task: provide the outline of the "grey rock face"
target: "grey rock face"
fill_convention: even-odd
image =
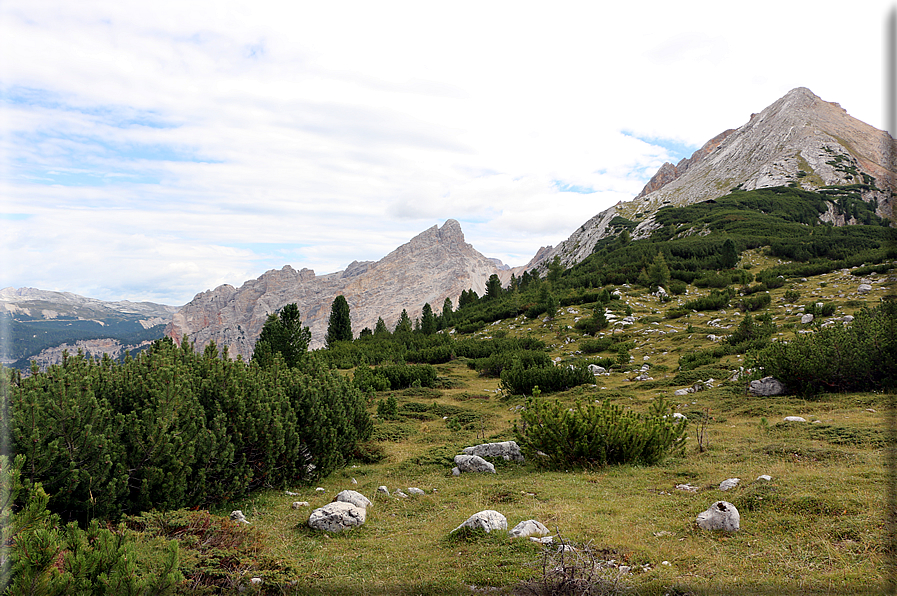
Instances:
[[[521,452],[519,447],[515,441],[506,441],[501,442],[482,444],[471,447],[467,447],[463,449],[463,454],[468,455],[473,455],[481,457],[501,457],[506,461],[524,461],[524,457]]]
[[[438,310],[447,297],[455,301],[463,290],[472,289],[481,295],[485,292],[485,284],[490,275],[497,274],[506,282],[512,273],[500,269],[466,242],[459,223],[448,219],[442,228],[431,227],[377,262],[354,262],[341,272],[319,276],[309,269],[295,270],[288,265],[279,270],[270,270],[257,279],[247,281],[238,289],[227,285],[199,294],[176,313],[165,333],[179,343],[186,334],[199,351],[213,340],[219,348],[227,347],[232,358],[239,354],[248,360],[268,315],[287,304],[297,303],[304,323],[312,333],[311,349],[323,346],[332,302],[336,295],[343,294],[350,305],[352,327],[356,334],[365,327],[373,329],[380,316],[390,328],[397,322],[403,309],[418,313],[426,302]]]
[[[752,394],[760,396],[771,396],[784,394],[785,388],[783,384],[773,377],[768,376],[758,380],[751,381],[749,390]]]
[[[509,532],[509,536],[513,538],[521,537],[542,536],[547,536],[550,532],[546,526],[536,520],[531,519],[520,522]]]
[[[476,455],[458,455],[454,457],[454,462],[459,472],[485,472],[496,473],[494,465],[481,457]]]
[[[372,503],[369,499],[357,491],[349,490],[344,490],[336,494],[335,501],[351,503],[357,507],[364,508],[370,507]]]
[[[366,521],[366,509],[358,507],[348,502],[336,501],[314,510],[309,517],[308,524],[312,529],[331,532],[340,532],[355,527],[361,526]]]
[[[740,530],[740,515],[735,506],[728,502],[724,501],[717,501],[706,510],[698,515],[696,519],[697,525],[703,529],[710,530],[720,530],[728,532],[734,532]]]
[[[504,515],[494,510],[485,510],[474,514],[451,532],[453,533],[463,528],[478,529],[486,532],[490,532],[498,530],[507,530],[507,521]]]

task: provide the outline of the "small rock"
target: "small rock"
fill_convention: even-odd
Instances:
[[[696,493],[700,488],[689,483],[687,484],[679,484],[675,486],[676,489],[688,492]]]
[[[786,416],[783,420],[786,422],[806,422],[808,421],[804,418],[799,416]]]
[[[503,514],[493,510],[485,510],[474,514],[451,532],[453,533],[463,528],[479,529],[488,533],[497,530],[507,530],[507,520]]]
[[[245,516],[241,510],[235,510],[230,513],[230,519],[236,522],[249,524]]]
[[[868,408],[864,411],[872,413],[876,413],[876,410],[873,408]]]
[[[749,390],[753,395],[768,396],[780,395],[785,392],[785,388],[783,384],[773,377],[768,376],[758,380],[751,381]]]
[[[318,487],[314,490],[317,492],[321,492],[319,493],[327,492],[325,491],[327,490],[322,487]]]
[[[700,528],[708,530],[722,530],[728,532],[738,531],[740,527],[740,516],[735,506],[728,502],[724,501],[717,501],[706,510],[698,515],[696,519],[697,524]]]
[[[409,487],[407,490],[409,494],[416,495],[425,495],[426,493],[422,489],[415,487]]]
[[[770,475],[769,475],[764,474],[757,477],[756,481],[771,481],[772,479]]]
[[[362,525],[366,518],[366,509],[358,507],[348,502],[335,501],[313,511],[308,521],[308,525],[313,529],[332,532],[339,532]]]
[[[303,507],[307,507],[310,506],[309,502],[305,501],[296,501],[291,504],[292,509],[299,509]]]
[[[253,577],[252,579],[251,577],[250,583],[253,585],[260,585],[264,582],[261,578],[257,577]]]
[[[739,484],[740,480],[739,478],[730,478],[720,483],[719,490],[724,491],[730,490],[735,487]]]
[[[872,290],[872,286],[871,285],[867,283],[863,283],[863,284],[858,285],[857,292],[861,294],[865,294],[871,291]]]
[[[336,495],[335,500],[337,502],[345,502],[350,503],[360,508],[366,508],[371,506],[371,501],[359,492],[351,490],[343,490]]]
[[[394,497],[403,498],[408,498],[408,495],[401,490],[402,489],[397,489],[393,494]]]
[[[389,496],[390,494],[389,489],[385,486],[382,485],[377,488],[377,492]]]
[[[814,315],[809,313],[807,314],[802,315],[801,320],[800,319],[801,324],[807,324],[811,323],[814,319]]]
[[[547,536],[541,537],[529,536],[529,540],[533,542],[545,545],[549,545],[553,543],[553,536]]]
[[[677,412],[672,414],[672,418],[675,420],[680,420],[687,419],[687,416],[681,413]]]
[[[454,462],[459,472],[489,472],[495,474],[495,468],[493,464],[476,455],[455,455]]]
[[[285,491],[285,494],[288,496],[298,496],[298,493],[293,492],[289,491]]]
[[[540,522],[530,519],[519,523],[509,532],[509,536],[513,538],[537,536],[547,536],[550,532],[547,527]]]
[[[351,480],[351,481],[353,485],[357,485],[358,484],[357,480],[353,477]]]
[[[453,467],[452,470],[452,476],[458,477],[461,473],[459,468],[457,467]]]
[[[842,317],[841,316],[841,321],[846,323],[850,323],[854,320],[854,316],[852,315],[846,315]]]
[[[507,461],[514,461],[523,462],[524,458],[516,441],[502,441],[504,442],[487,443],[465,448],[463,450],[463,455],[470,455],[482,457],[500,457]]]

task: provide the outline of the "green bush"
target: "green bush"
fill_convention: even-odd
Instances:
[[[771,295],[767,293],[761,293],[759,294],[746,296],[739,301],[739,309],[743,312],[753,312],[768,307],[771,303]]]
[[[428,364],[414,365],[402,364],[400,365],[384,365],[373,368],[374,374],[381,376],[387,380],[391,389],[395,390],[410,387],[417,381],[421,387],[434,387],[436,379],[436,369],[432,366]]]
[[[493,377],[500,377],[503,370],[511,367],[515,360],[519,360],[525,368],[529,368],[543,366],[547,366],[551,364],[551,360],[548,354],[544,351],[522,350],[516,350],[497,353],[485,358],[480,358],[468,361],[468,367],[477,370],[482,376]]]
[[[865,391],[892,388],[897,380],[897,301],[887,301],[876,307],[858,311],[852,324],[824,326],[814,333],[799,336],[788,342],[773,342],[756,354],[750,366],[762,368],[764,374],[773,376],[782,382],[789,391],[804,395],[811,395],[826,391]]]
[[[687,302],[683,305],[682,309],[687,310],[705,311],[712,310],[719,310],[727,307],[729,302],[735,293],[734,289],[728,288],[722,291],[714,289],[708,296],[700,297]]]
[[[525,368],[520,361],[516,360],[511,368],[502,371],[501,378],[501,385],[503,390],[514,395],[524,395],[533,393],[534,387],[538,387],[542,392],[547,393],[566,390],[579,385],[594,382],[594,376],[582,362],[575,366],[545,366],[530,368]]]
[[[654,402],[648,414],[638,414],[606,401],[602,404],[577,402],[573,409],[556,402],[550,403],[540,398],[530,398],[521,414],[521,423],[515,426],[516,439],[528,460],[546,468],[565,469],[572,467],[598,467],[617,464],[656,464],[668,455],[680,453],[685,449],[686,421],[675,422],[668,416],[667,404],[661,399]]]
[[[27,480],[42,483],[51,496],[49,508],[69,519],[84,523],[93,517],[116,519],[123,513],[202,506],[234,498],[262,485],[276,487],[310,482],[346,463],[343,456],[371,434],[372,425],[359,391],[336,372],[324,368],[313,356],[303,359],[303,368],[287,368],[278,355],[265,367],[220,357],[213,344],[200,355],[186,339],[180,348],[168,339],[159,341],[135,359],[117,365],[108,358],[98,361],[66,355],[62,364],[24,378],[18,375],[10,380],[10,407],[0,422],[10,425],[15,452],[28,456]]]
[[[784,295],[785,303],[795,304],[802,294],[800,292],[794,289],[790,289],[785,291]]]
[[[600,337],[602,338],[590,339],[584,339],[579,342],[579,349],[584,353],[591,354],[608,351],[614,343],[611,337]]]
[[[832,303],[818,303],[815,302],[805,305],[804,312],[818,317],[823,316],[830,316],[834,314],[837,308],[836,304]],[[817,304],[821,304],[821,306],[817,306]]]

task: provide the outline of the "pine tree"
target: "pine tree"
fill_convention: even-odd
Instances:
[[[421,324],[421,332],[425,335],[430,335],[435,333],[437,329],[437,321],[435,316],[429,303],[425,303],[422,309]]]
[[[303,361],[306,355],[311,338],[309,327],[302,327],[301,316],[297,304],[293,303],[283,307],[278,314],[270,314],[255,345],[252,359],[262,366],[268,366],[273,363],[274,356],[279,352],[286,363],[291,368],[296,366]]]
[[[500,298],[502,291],[502,287],[501,282],[497,274],[492,274],[488,279],[486,286],[486,293],[485,298],[492,300]]]
[[[413,325],[405,309],[403,309],[399,320],[396,325],[394,332],[396,334],[405,333],[409,333],[413,332]]]
[[[376,337],[387,337],[391,335],[381,316],[378,318],[373,334]]]
[[[654,260],[647,270],[648,285],[651,290],[655,292],[658,287],[668,288],[670,283],[670,271],[662,252],[658,252]]]
[[[722,247],[721,264],[722,268],[728,269],[736,266],[739,257],[737,249],[732,239],[731,238],[727,238]]]
[[[447,297],[444,302],[439,322],[439,327],[442,329],[446,329],[450,328],[453,322],[453,308],[451,299]]]
[[[351,326],[350,311],[348,303],[343,295],[337,295],[332,304],[327,334],[325,341],[327,348],[331,347],[336,341],[351,341],[353,337]]]

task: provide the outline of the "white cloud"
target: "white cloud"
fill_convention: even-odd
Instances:
[[[749,5],[649,2],[608,8],[600,3],[572,2],[533,10],[517,3],[299,3],[230,1],[129,3],[87,0],[69,3],[15,0],[0,5],[0,166],[4,213],[33,213],[27,219],[2,219],[4,259],[0,284],[68,290],[108,299],[150,297],[177,304],[220,283],[236,284],[287,263],[325,273],[345,267],[352,260],[378,259],[419,232],[450,217],[461,221],[469,243],[514,265],[526,262],[541,245],[557,244],[598,211],[635,195],[663,162],[679,159],[661,146],[673,142],[695,148],[724,129],[735,127],[795,86],[805,86],[871,124],[881,126],[883,1],[845,10],[759,1]]]

